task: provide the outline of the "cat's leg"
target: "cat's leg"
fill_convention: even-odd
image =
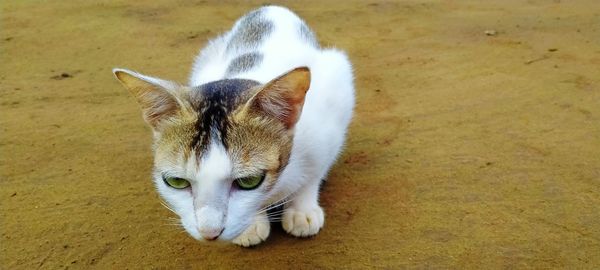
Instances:
[[[324,224],[324,213],[318,202],[319,190],[321,179],[319,177],[302,188],[295,196],[284,211],[282,223],[284,230],[293,235],[299,237],[306,237],[316,235],[323,226]]]
[[[269,235],[270,231],[270,223],[266,213],[261,213],[256,216],[253,224],[248,227],[241,235],[232,240],[233,243],[244,247],[248,247],[256,245],[266,240]]]

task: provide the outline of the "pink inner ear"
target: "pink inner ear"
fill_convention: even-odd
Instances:
[[[304,102],[304,95],[300,96],[302,97],[291,97],[286,99],[286,103],[288,104],[288,110],[284,113],[280,119],[288,129],[292,128],[296,123],[298,120],[301,113]]]
[[[176,98],[168,91],[167,87],[176,87],[175,83],[147,76],[134,72],[122,69],[115,69],[113,71],[118,80],[135,96],[142,109],[144,119],[153,129],[157,129],[161,121],[176,114],[180,108]]]
[[[310,73],[308,68],[297,68],[275,79],[267,84],[259,94],[258,99],[258,105],[261,110],[278,119],[284,124],[286,128],[291,129],[297,122],[302,110],[306,93],[310,85]]]
[[[165,92],[160,89],[153,91],[149,91],[144,94],[142,98],[144,99],[144,104],[142,104],[145,118],[148,123],[153,127],[157,127],[161,120],[174,115],[177,111],[178,107],[177,103],[172,96]]]
[[[297,98],[282,96],[276,96],[275,93],[271,93],[268,95],[263,95],[259,96],[259,105],[261,110],[271,116],[276,118],[282,122],[283,122],[286,128],[291,128],[295,123],[301,110],[303,104],[304,98]]]

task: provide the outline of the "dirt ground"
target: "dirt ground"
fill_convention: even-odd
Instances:
[[[281,3],[294,9],[311,25],[324,45],[341,48],[349,52],[356,74],[357,108],[345,151],[332,171],[321,195],[327,216],[325,227],[317,237],[298,240],[285,234],[278,224],[267,242],[251,250],[224,244],[203,244],[195,241],[179,228],[167,225],[174,216],[160,204],[150,178],[152,158],[150,149],[151,133],[143,122],[135,100],[117,82],[110,72],[113,67],[132,68],[149,74],[185,82],[195,53],[208,39],[230,28],[236,18],[263,2],[229,1],[79,1],[1,1],[0,34],[0,185],[0,269],[270,269],[367,269],[523,269],[527,268],[598,269],[600,263],[600,4],[596,1],[531,0],[527,1],[293,1]]]

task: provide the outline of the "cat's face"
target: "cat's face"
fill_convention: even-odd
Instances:
[[[299,117],[306,93],[310,83],[310,74],[307,68],[299,68],[283,75],[264,85],[248,80],[223,80],[195,87],[182,87],[170,82],[152,78],[124,70],[115,70],[115,75],[137,98],[142,108],[145,120],[153,128],[155,160],[153,176],[159,193],[173,211],[180,216],[182,225],[190,235],[199,240],[231,240],[243,232],[253,221],[255,216],[267,206],[280,198],[274,191],[280,173],[288,162],[292,145],[293,127]]]

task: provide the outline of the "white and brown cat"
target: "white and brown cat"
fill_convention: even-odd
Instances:
[[[321,48],[312,32],[298,16],[286,8],[275,6],[266,6],[250,12],[235,23],[232,30],[210,41],[197,57],[187,86],[122,69],[113,69],[115,76],[134,95],[141,106],[145,120],[153,130],[155,159],[153,176],[159,193],[173,211],[180,216],[182,225],[189,234],[199,240],[223,240],[246,246],[256,245],[268,237],[270,229],[268,209],[280,205],[284,206],[283,213],[270,213],[278,217],[270,220],[281,220],[284,229],[294,236],[305,237],[317,234],[324,224],[324,213],[318,202],[320,185],[342,148],[354,105],[354,93],[352,68],[345,54],[338,50]]]

